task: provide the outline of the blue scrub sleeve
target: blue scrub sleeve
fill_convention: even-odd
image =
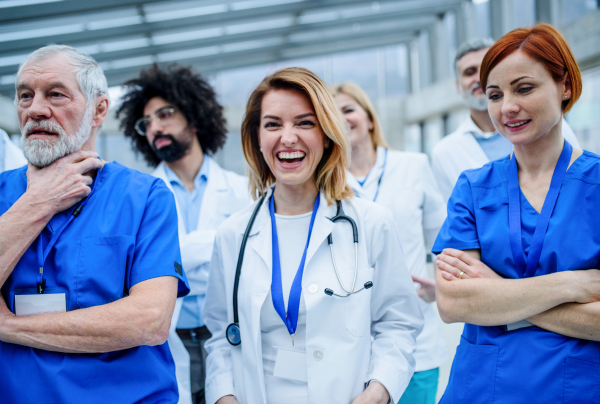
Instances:
[[[179,279],[178,286],[178,298],[189,294],[189,285],[181,264],[181,260],[178,233],[178,224],[176,208],[173,194],[168,189],[161,180],[157,180],[153,184],[148,196],[144,213],[138,231],[133,261],[128,279],[128,288],[138,283],[153,278],[165,276],[173,276]]]
[[[447,211],[448,215],[437,237],[432,250],[433,254],[439,254],[445,248],[452,248],[461,250],[472,249],[479,249],[480,245],[476,227],[473,196],[471,185],[464,171],[460,176],[456,184],[448,202]]]

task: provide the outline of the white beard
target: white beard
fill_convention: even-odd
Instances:
[[[63,127],[56,123],[47,120],[41,121],[29,121],[21,131],[22,133],[20,144],[23,152],[27,160],[36,167],[43,168],[51,164],[57,160],[80,149],[90,136],[93,124],[92,119],[93,108],[87,108],[76,134],[71,136],[67,135]],[[48,131],[57,133],[59,136],[58,140],[28,139],[27,135],[33,127],[38,127]]]
[[[463,99],[469,108],[479,111],[483,111],[487,110],[488,104],[485,94],[481,96],[477,96],[473,95],[473,90],[481,85],[477,82],[469,89],[465,91],[461,87],[461,95]]]

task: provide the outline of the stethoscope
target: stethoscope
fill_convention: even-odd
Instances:
[[[233,298],[233,323],[229,324],[226,330],[226,337],[229,343],[234,346],[240,345],[241,341],[241,337],[239,325],[238,302],[238,291],[242,265],[245,249],[250,232],[256,217],[262,204],[266,197],[266,193],[259,200],[251,216],[243,236],[237,263],[234,281]],[[353,284],[350,290],[346,289],[339,275],[335,260],[333,249],[333,239],[332,234],[328,234],[328,242],[330,249],[332,261],[336,276],[342,288],[346,294],[344,295],[334,293],[332,289],[326,288],[324,291],[327,296],[335,296],[344,298],[370,288],[373,286],[373,282],[369,281],[364,284],[362,288],[355,290],[358,267],[358,232],[356,222],[350,217],[345,215],[341,201],[337,201],[337,211],[335,216],[330,219],[333,223],[344,220],[348,222],[352,227],[355,252],[355,266]]]

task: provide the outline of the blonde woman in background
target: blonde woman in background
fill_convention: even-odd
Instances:
[[[251,194],[260,200],[249,208],[233,215],[218,229],[203,315],[213,337],[205,345],[208,352],[206,390],[207,403],[275,404],[296,403],[384,404],[398,401],[413,375],[415,340],[423,325],[423,317],[404,260],[390,211],[365,199],[355,198],[345,179],[350,151],[343,120],[327,87],[316,75],[302,68],[287,68],[265,78],[250,97],[242,127],[242,146],[249,168]],[[331,220],[339,211],[338,204],[356,222],[358,245],[353,242],[353,229],[349,222]],[[234,290],[239,253],[243,254],[237,294]],[[327,243],[330,234],[334,244]]]
[[[424,330],[417,339],[416,362],[416,371],[406,391],[399,402],[403,404],[431,404],[435,403],[440,366],[446,362],[448,358],[445,341],[442,335],[438,318],[433,306],[435,299],[435,284],[428,274],[426,264],[426,243],[432,245],[444,221],[446,214],[444,201],[438,189],[426,154],[390,150],[383,136],[378,118],[373,106],[367,95],[358,85],[349,82],[333,87],[335,99],[349,127],[348,135],[352,150],[351,162],[347,174],[347,182],[361,199],[375,202],[392,210],[395,227],[400,239],[406,263],[414,281],[421,285],[419,292],[419,302],[425,318]]]

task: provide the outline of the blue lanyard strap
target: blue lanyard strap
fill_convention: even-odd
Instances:
[[[529,253],[525,262],[521,233],[521,221],[520,192],[517,161],[514,152],[510,163],[508,179],[509,207],[509,221],[510,241],[513,257],[518,273],[523,277],[532,277],[536,272],[539,262],[545,237],[551,216],[557,201],[564,177],[570,161],[572,153],[572,147],[565,139],[563,149],[555,168],[552,178],[549,190],[545,199],[542,210],[539,216],[532,240]]]
[[[385,172],[385,169],[387,164],[387,160],[389,149],[385,149],[384,160],[382,168],[382,172],[380,175],[379,180],[378,178],[377,188],[373,201],[376,201],[380,188],[383,176]],[[372,170],[371,170],[362,182],[357,180],[357,181],[361,187],[361,189],[366,182]],[[358,197],[360,197],[358,193],[359,192],[354,191]]]
[[[38,266],[39,270],[36,283],[37,285],[37,292],[41,294],[45,291],[46,280],[44,276],[44,268],[45,262],[51,250],[54,246],[60,236],[73,219],[79,215],[85,204],[90,198],[96,187],[94,183],[92,187],[91,192],[86,198],[73,208],[72,212],[68,219],[55,231],[45,249],[43,249],[43,230],[38,237]],[[95,180],[96,181],[101,170],[99,170]]]
[[[269,206],[272,229],[272,278],[271,291],[273,303],[275,309],[286,326],[290,335],[294,335],[297,327],[300,301],[302,286],[302,279],[306,258],[308,248],[313,227],[320,201],[319,194],[318,194],[313,208],[307,240],[299,267],[292,284],[288,301],[287,315],[286,316],[282,286],[280,256],[279,251],[277,231],[274,207],[274,197],[271,195]]]

